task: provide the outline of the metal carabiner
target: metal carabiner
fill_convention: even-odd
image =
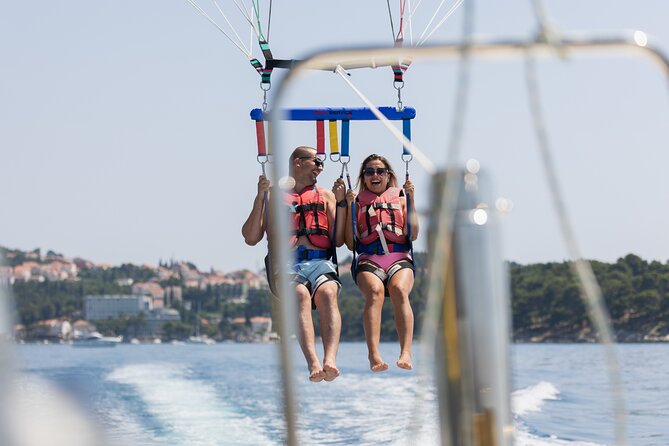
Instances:
[[[263,83],[261,80],[260,87],[263,92],[263,99],[262,108],[263,112],[267,110],[267,93],[271,88],[271,83]],[[266,88],[264,87],[267,86]]]
[[[401,91],[404,86],[404,82],[402,81],[394,81],[393,84],[394,87],[397,91],[398,96],[397,109],[399,111],[403,110],[403,103],[401,97]]]

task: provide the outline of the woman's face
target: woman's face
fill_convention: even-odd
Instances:
[[[380,160],[376,159],[368,162],[365,166],[363,171],[364,179],[364,184],[369,191],[378,195],[382,194],[387,189],[389,180],[389,176],[386,165]]]

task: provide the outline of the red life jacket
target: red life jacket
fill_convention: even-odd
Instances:
[[[329,249],[331,245],[328,223],[328,218],[325,208],[325,203],[319,188],[314,185],[305,187],[299,194],[294,189],[289,192],[284,192],[284,201],[289,206],[291,215],[291,228],[293,232],[290,242],[292,246],[296,246],[299,236],[306,236],[312,245],[319,248]]]
[[[359,204],[357,218],[358,242],[363,245],[369,245],[381,238],[382,245],[393,244],[407,244],[408,240],[404,232],[405,221],[400,198],[401,189],[396,187],[389,187],[382,195],[377,195],[367,190],[360,192],[357,199]],[[392,252],[392,249],[388,250],[384,247],[384,252]]]

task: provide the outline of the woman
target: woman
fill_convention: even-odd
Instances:
[[[407,179],[402,189],[398,188],[396,176],[387,158],[373,153],[363,161],[358,178],[359,192],[358,196],[350,189],[346,196],[348,210],[355,201],[356,230],[354,243],[352,218],[347,218],[346,243],[350,250],[357,249],[359,256],[354,279],[365,298],[363,320],[371,371],[380,372],[388,369],[388,365],[381,357],[379,350],[382,307],[386,295],[390,296],[394,311],[395,321],[401,349],[399,358],[396,362],[397,366],[407,370],[412,369],[412,344],[414,320],[409,298],[414,281],[414,267],[410,252],[409,230],[407,215],[415,216],[413,184]],[[411,218],[411,241],[415,240],[419,229],[417,219]],[[410,204],[407,210],[407,196]]]

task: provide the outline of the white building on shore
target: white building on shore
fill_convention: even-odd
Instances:
[[[153,308],[151,296],[132,294],[134,295],[89,295],[85,297],[84,305],[85,317],[87,321],[106,320],[110,318],[115,319],[124,316],[137,316],[140,312],[149,313]]]

